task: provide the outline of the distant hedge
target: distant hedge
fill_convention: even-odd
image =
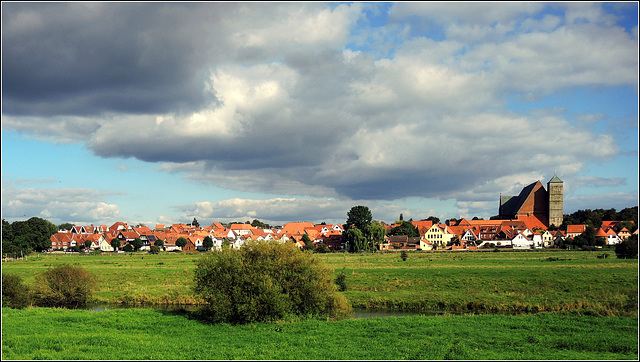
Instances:
[[[333,271],[311,253],[301,251],[295,244],[270,241],[251,241],[239,249],[223,248],[202,259],[198,260],[194,274],[194,291],[209,303],[202,310],[203,317],[212,321],[238,324],[278,320],[290,314],[297,315],[320,315],[335,318],[345,317],[351,310],[346,298],[338,292],[333,279]]]

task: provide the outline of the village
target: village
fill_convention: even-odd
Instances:
[[[314,248],[329,251],[338,251],[346,248],[342,235],[344,226],[337,224],[323,224],[315,225],[310,222],[292,222],[276,228],[260,228],[247,223],[233,223],[226,226],[216,222],[208,226],[196,226],[192,224],[178,223],[170,225],[157,225],[152,229],[143,225],[134,226],[124,222],[117,222],[110,226],[75,226],[68,230],[62,230],[51,236],[51,251],[64,251],[81,249],[98,250],[105,252],[122,251],[129,244],[133,244],[137,238],[142,242],[140,250],[149,251],[151,246],[158,245],[165,251],[185,251],[190,250],[203,251],[219,249],[226,243],[233,248],[238,248],[250,240],[272,240],[295,243],[300,249],[305,248],[304,235],[313,243]],[[430,221],[409,221],[418,231],[419,237],[411,237],[404,235],[387,235],[379,246],[379,251],[394,250],[475,250],[485,248],[539,249],[556,247],[567,238],[573,238],[584,233],[588,225],[568,225],[566,230],[550,230],[534,216],[520,216],[514,220],[468,220],[464,219],[437,223]],[[623,228],[616,233],[615,228],[621,221],[603,221],[602,226],[596,230],[596,237],[601,239],[603,245],[615,245],[629,238],[632,234],[627,228]],[[389,232],[399,224],[379,223]],[[214,244],[209,248],[205,247],[208,236]],[[186,245],[175,244],[181,238],[186,239]],[[119,240],[117,249],[113,247],[112,239]]]

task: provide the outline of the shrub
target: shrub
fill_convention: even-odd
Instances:
[[[634,259],[638,257],[638,239],[637,235],[632,235],[631,237],[621,243],[616,245],[615,251],[617,258],[622,259]]]
[[[245,323],[279,320],[289,314],[300,315],[321,315],[336,318],[345,316],[351,309],[344,296],[338,293],[333,282],[333,272],[311,253],[301,252],[295,244],[269,241],[250,241],[239,249],[223,248],[197,261],[194,280],[194,291],[209,303],[201,310],[204,317],[214,322]]]
[[[123,251],[126,252],[133,252],[135,251],[133,246],[132,244],[128,244],[124,246]]]
[[[402,260],[402,261],[406,261],[408,257],[408,255],[406,251],[404,249],[402,252],[401,250],[400,256]]]
[[[336,277],[335,282],[338,287],[338,290],[342,292],[347,290],[346,276],[344,272],[342,271],[340,271]]]
[[[23,281],[21,276],[13,274],[2,274],[2,307],[15,308],[22,309],[30,304],[29,290],[27,286],[23,284]]]
[[[76,307],[84,305],[89,300],[96,285],[95,279],[88,271],[80,267],[68,265],[58,265],[47,270],[38,275],[35,282],[33,296],[35,304],[39,306],[50,307]]]
[[[159,254],[160,250],[160,248],[161,247],[157,246],[154,245],[150,247],[149,254]]]

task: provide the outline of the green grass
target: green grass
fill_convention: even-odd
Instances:
[[[407,360],[450,359],[532,359],[547,360],[570,359],[613,360],[638,359],[637,330],[638,317],[561,316],[550,313],[514,316],[490,315],[353,319],[338,321],[301,320],[233,326],[226,324],[210,325],[192,317],[192,313],[181,311],[162,311],[150,309],[124,309],[99,312],[42,308],[30,308],[19,310],[2,308],[2,359],[118,360],[125,359],[195,360],[210,359],[340,360],[349,359]]]
[[[410,253],[406,261],[401,260],[399,253],[375,254],[317,254],[337,273],[344,270],[348,287],[345,295],[354,307],[405,310],[486,310],[499,312],[580,311],[584,314],[618,316],[637,316],[638,260],[616,259],[614,252],[554,251],[533,251],[529,252],[452,252]],[[204,256],[169,253],[154,255],[140,253],[128,254],[109,254],[97,255],[43,255],[20,261],[2,262],[3,273],[16,273],[22,275],[26,284],[31,284],[35,276],[50,266],[66,263],[83,267],[97,275],[99,288],[93,295],[96,302],[119,303],[176,304],[196,304],[201,302],[191,292],[195,261]],[[610,255],[605,259],[596,258],[604,252]]]

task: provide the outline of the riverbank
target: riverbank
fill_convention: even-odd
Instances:
[[[447,359],[496,360],[528,359],[551,360],[637,360],[638,317],[602,317],[558,315],[547,313],[513,316],[494,315],[458,316],[418,316],[354,319],[335,321],[298,319],[272,323],[257,323],[248,325],[208,324],[197,319],[193,313],[186,311],[166,311],[151,309],[117,309],[100,312],[44,308],[8,309],[2,308],[2,359],[25,360],[44,359],[67,360],[225,360],[233,359],[260,360],[439,360]]]

